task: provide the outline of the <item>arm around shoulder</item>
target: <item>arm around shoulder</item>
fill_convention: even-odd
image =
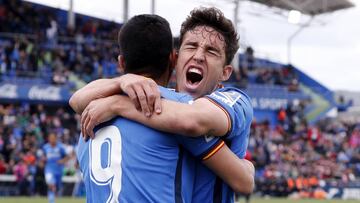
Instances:
[[[187,115],[183,115],[183,119],[179,122],[183,123],[183,127],[188,135],[197,136],[207,135],[214,136],[221,136],[225,135],[230,130],[231,122],[227,113],[227,112],[210,99],[204,98],[196,99],[193,104],[189,106],[190,109]],[[182,111],[179,109],[177,109],[179,113],[181,118]]]
[[[130,99],[125,99],[126,105],[120,106],[117,110],[117,114],[129,119],[134,120],[152,128],[171,133],[194,137],[205,135],[221,136],[226,134],[228,132],[229,124],[229,120],[226,113],[207,99],[201,98],[202,99],[195,100],[193,104],[185,104],[163,99],[161,102],[162,110],[161,114],[153,114],[150,118],[138,112],[135,108],[124,109],[125,106],[129,107]]]

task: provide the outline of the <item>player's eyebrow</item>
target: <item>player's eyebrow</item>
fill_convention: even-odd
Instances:
[[[189,45],[196,46],[199,44],[197,43],[199,42],[193,41],[188,40],[184,42],[184,45]]]
[[[203,45],[205,46],[201,46],[206,50],[209,50],[219,52],[217,53],[221,53],[221,51],[218,47],[211,45]],[[189,41],[185,41],[184,44],[185,45],[199,46],[199,43],[195,41],[193,41],[187,40]]]

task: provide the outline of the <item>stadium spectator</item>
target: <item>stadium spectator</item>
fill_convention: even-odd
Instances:
[[[278,113],[277,118],[278,121],[280,125],[284,125],[287,118],[286,116],[286,112],[284,108],[282,107],[281,107]]]
[[[29,174],[29,170],[27,165],[21,158],[22,155],[20,154],[19,156],[20,160],[15,164],[13,168],[13,172],[16,177],[16,180],[18,188],[18,194],[24,196],[30,195],[29,188],[29,182],[27,179]]]
[[[47,191],[47,188],[45,180],[44,166],[44,161],[40,160],[39,160],[36,165],[35,173],[33,179],[34,183],[34,190],[32,194],[37,195],[45,196]]]
[[[337,108],[339,112],[344,112],[350,107],[353,105],[353,100],[349,99],[351,100],[345,101],[345,97],[342,95],[340,95],[338,99]]]
[[[351,134],[349,142],[350,142],[350,147],[354,149],[355,149],[359,147],[360,147],[360,126],[356,126]]]
[[[244,56],[244,63],[242,64],[242,68],[246,70],[243,70],[246,72],[247,70],[251,71],[255,69],[255,61],[254,50],[250,45],[248,48],[247,46]]]
[[[46,30],[46,36],[48,41],[48,45],[51,47],[53,47],[57,45],[57,39],[58,29],[58,25],[55,19],[51,19],[50,22],[50,28],[49,26]]]
[[[5,161],[4,160],[3,156],[1,154],[0,157],[0,174],[5,174],[7,171],[7,165]],[[0,141],[1,143],[1,139]]]
[[[246,89],[247,85],[252,83],[258,84],[287,87],[288,91],[293,92],[299,91],[299,84],[298,77],[293,66],[290,64],[282,67],[274,66],[273,63],[263,59],[255,59],[254,55],[254,50],[250,47],[248,47],[245,52],[240,58],[239,67],[239,71],[232,75],[229,82],[236,82],[239,87]]]

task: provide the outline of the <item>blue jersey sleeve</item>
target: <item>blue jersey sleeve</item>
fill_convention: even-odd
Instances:
[[[204,161],[208,159],[218,151],[225,144],[223,140],[218,138],[219,137],[207,136],[203,136],[194,138],[192,137],[180,136],[179,134],[178,139],[180,143],[180,144],[194,156],[198,159]]]
[[[210,101],[216,105],[225,112],[228,117],[229,121],[228,133],[225,135],[224,139],[228,139],[231,140],[236,139],[237,143],[241,143],[241,147],[238,152],[237,155],[242,158],[245,156],[248,140],[250,132],[250,127],[253,116],[253,110],[250,98],[244,93],[236,88],[229,87],[225,88],[219,89],[210,95],[206,96]]]
[[[174,89],[170,89],[159,86],[158,85],[161,95],[161,97],[166,99],[182,103],[191,103],[193,99],[190,95],[182,93],[175,92],[175,90]]]
[[[219,150],[224,144],[222,140],[217,137],[213,137],[205,136],[195,138],[183,136],[178,135],[177,138],[180,144],[188,151],[194,156],[201,160],[205,160],[209,158]],[[186,94],[180,93],[164,88],[160,87],[161,95],[163,98],[171,100],[182,103],[186,103],[190,105],[192,103],[193,99],[192,97]]]

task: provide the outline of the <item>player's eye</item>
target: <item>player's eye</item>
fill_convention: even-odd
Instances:
[[[196,46],[194,45],[185,45],[185,47],[184,48],[189,50],[196,49]]]
[[[207,52],[214,56],[219,56],[220,55],[218,51],[214,49],[208,49],[208,51]]]

